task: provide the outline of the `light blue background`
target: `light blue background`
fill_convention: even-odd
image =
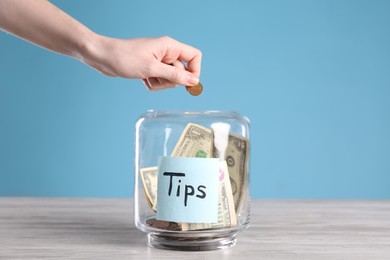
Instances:
[[[53,2],[98,33],[121,38],[159,36],[168,35],[203,50],[203,58],[201,80],[206,88],[200,97],[192,97],[181,88],[155,93],[148,92],[140,81],[105,77],[79,62],[70,58],[52,53],[1,32],[0,39],[0,196],[129,197],[133,195],[134,137],[134,121],[146,109],[221,110],[237,110],[251,119],[252,129],[251,193],[255,198],[390,198],[390,1],[270,1],[62,1]]]
[[[156,219],[161,220],[179,222],[202,223],[218,223],[218,198],[220,167],[220,162],[218,158],[189,158],[167,157],[161,157],[158,168],[159,169],[158,176],[157,210]],[[187,197],[187,205],[185,205],[186,185],[191,185],[193,189],[194,194]],[[166,172],[170,172],[185,173],[184,177],[178,177],[162,176]],[[201,185],[205,187],[202,190],[204,194],[200,193],[197,188]],[[171,184],[171,195],[167,194]],[[197,195],[201,196],[205,194],[205,198],[198,198]],[[177,196],[178,187],[180,185],[179,196]]]

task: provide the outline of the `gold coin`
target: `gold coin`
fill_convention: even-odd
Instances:
[[[191,95],[196,96],[200,95],[203,91],[203,87],[201,83],[199,82],[197,85],[193,86],[186,86],[186,89]]]

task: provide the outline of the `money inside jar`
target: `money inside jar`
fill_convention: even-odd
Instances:
[[[214,143],[214,132],[213,130],[197,124],[189,123],[183,131],[171,155],[173,157],[183,157],[218,158],[223,157],[221,167],[227,177],[219,183],[218,218],[218,223],[181,223],[167,222],[153,219],[146,223],[152,227],[175,231],[186,231],[231,227],[237,225],[237,213],[240,209],[244,196],[245,186],[247,182],[247,167],[249,152],[249,144],[248,139],[228,132],[226,148],[222,156]],[[158,170],[157,166],[153,166],[140,169],[140,175],[145,194],[146,201],[154,212],[157,210],[157,180]]]

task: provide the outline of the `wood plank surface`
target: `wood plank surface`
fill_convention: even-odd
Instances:
[[[220,250],[199,252],[187,252],[156,249],[146,246],[146,235],[135,228],[133,221],[133,199],[28,198],[5,198],[0,198],[0,259],[174,259],[305,259],[390,259],[390,200],[254,200],[251,204],[251,227],[237,236],[237,244],[232,248]]]

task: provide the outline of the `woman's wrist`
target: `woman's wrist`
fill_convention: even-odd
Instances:
[[[86,64],[107,75],[112,76],[109,72],[105,72],[104,64],[106,59],[107,46],[108,46],[107,42],[107,37],[97,34],[91,31],[82,37],[82,38],[76,51],[72,56],[77,59]]]
[[[86,59],[91,59],[95,56],[98,51],[98,46],[101,44],[99,43],[101,40],[101,36],[86,28],[86,31],[82,33],[79,36],[77,41],[73,48],[71,56],[82,61]]]

